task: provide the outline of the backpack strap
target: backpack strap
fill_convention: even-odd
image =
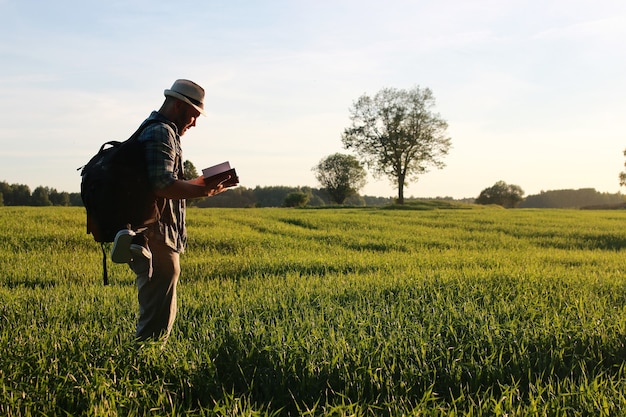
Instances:
[[[107,145],[111,145],[112,147],[117,146],[118,146],[122,143],[119,141],[107,141],[109,142],[105,142],[100,148],[98,153],[102,152]]]
[[[104,242],[100,242],[103,258],[102,257],[103,273],[103,281],[106,287],[109,283],[108,279],[107,262],[107,251],[106,251]]]

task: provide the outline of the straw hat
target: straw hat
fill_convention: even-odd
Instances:
[[[174,82],[171,88],[164,91],[164,95],[176,98],[192,106],[202,114],[206,115],[204,108],[204,100],[205,92],[203,88],[191,81],[183,79],[179,79]]]

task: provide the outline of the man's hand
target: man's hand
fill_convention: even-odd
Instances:
[[[195,184],[204,186],[205,191],[207,196],[213,196],[222,192],[227,189],[221,184],[230,179],[230,175],[227,179],[222,179],[205,182],[204,177],[201,176],[189,181],[190,182]]]

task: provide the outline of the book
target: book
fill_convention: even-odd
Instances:
[[[238,185],[239,181],[237,174],[235,169],[231,167],[229,162],[227,161],[222,163],[206,168],[202,170],[205,183],[214,181],[222,179],[223,180],[218,182],[224,187],[232,187]]]

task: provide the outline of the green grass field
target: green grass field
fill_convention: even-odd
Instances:
[[[164,347],[157,344],[136,348],[133,339],[137,310],[134,278],[126,266],[109,263],[111,286],[101,285],[101,249],[84,231],[84,214],[81,208],[0,207],[0,416],[78,415],[118,416],[137,415],[304,415],[609,416],[626,415],[626,282],[625,277],[626,211],[606,211],[470,209],[462,206],[424,205],[402,210],[378,209],[191,209],[188,214],[190,245],[181,259],[183,270],[179,286],[179,313],[171,338]]]

